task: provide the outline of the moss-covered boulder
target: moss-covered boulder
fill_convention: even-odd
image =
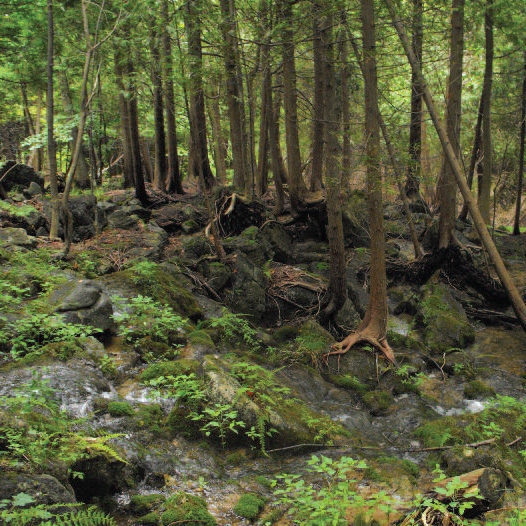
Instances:
[[[439,356],[453,349],[463,348],[473,343],[475,336],[475,330],[471,325],[461,304],[454,299],[449,289],[441,283],[428,283],[421,288],[421,298],[417,308],[416,320],[422,330],[424,343],[432,355]]]
[[[260,230],[255,226],[251,226],[245,230],[238,236],[225,239],[223,243],[224,250],[228,253],[242,254],[251,261],[261,266],[268,261],[273,259],[274,252],[270,243],[266,236],[262,234]]]
[[[161,522],[163,526],[167,526],[173,524],[184,524],[188,526],[214,526],[217,524],[215,519],[208,511],[206,501],[200,497],[183,492],[180,492],[168,498],[165,504],[167,509],[161,516]]]

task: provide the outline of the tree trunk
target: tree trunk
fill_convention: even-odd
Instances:
[[[151,59],[151,73],[153,89],[154,142],[154,172],[153,185],[158,191],[166,192],[167,181],[166,136],[164,118],[163,86],[161,56],[160,47],[159,34],[156,17],[151,16],[151,30],[149,40]]]
[[[481,151],[482,147],[481,140],[482,118],[483,106],[483,96],[481,95],[478,112],[476,126],[475,126],[473,146],[471,156],[468,174],[467,175],[467,184],[469,189],[471,190],[475,171],[480,164]],[[468,215],[468,207],[464,201],[461,212],[459,215],[459,219],[466,220]]]
[[[350,136],[351,128],[350,124],[351,120],[350,113],[350,71],[348,41],[348,23],[346,10],[342,10],[340,15],[341,33],[339,40],[339,52],[342,65],[340,74],[341,78],[341,101],[342,110],[341,114],[342,126],[342,188],[347,187],[351,176],[351,145]]]
[[[238,70],[239,60],[237,56],[236,26],[235,26],[233,6],[231,6],[231,0],[220,0],[221,14],[221,29],[223,41],[223,53],[226,75],[227,99],[229,113],[230,133],[234,176],[233,183],[238,190],[245,191],[245,179],[248,175],[248,169],[247,154],[243,131],[244,109],[241,86],[241,76]]]
[[[311,150],[312,154],[310,180],[310,192],[319,191],[322,187],[322,179],[325,141],[324,134],[326,116],[326,101],[325,96],[327,93],[325,89],[324,83],[326,79],[324,77],[326,64],[325,49],[324,41],[326,38],[324,34],[329,29],[321,22],[324,15],[322,6],[319,1],[315,1],[313,5],[313,52],[314,74],[314,100],[312,132],[312,143]]]
[[[216,182],[210,167],[208,155],[207,134],[202,72],[202,55],[200,7],[198,0],[188,0],[185,5],[185,25],[187,33],[189,60],[189,109],[190,131],[192,144],[195,154],[195,165],[196,173],[204,190],[212,188]]]
[[[452,0],[450,59],[446,111],[448,138],[458,159],[460,155],[460,133],[463,60],[464,8],[464,0]],[[457,197],[457,187],[454,175],[448,160],[444,159],[438,186],[438,191],[440,207],[439,232],[439,248],[445,248],[452,241],[457,209],[456,203]]]
[[[46,103],[47,135],[47,147],[51,201],[51,217],[49,237],[52,239],[58,237],[60,205],[58,190],[56,148],[54,137],[54,94],[53,90],[54,80],[54,30],[53,7],[53,0],[47,0],[47,7],[48,36],[47,59],[47,99]]]
[[[226,161],[228,150],[228,140],[224,137],[221,122],[221,113],[219,101],[221,95],[219,87],[221,83],[219,78],[217,84],[217,93],[209,94],[209,101],[208,108],[212,131],[214,158],[214,162],[216,170],[216,176],[219,182],[223,185],[225,185],[227,181],[227,170]]]
[[[283,41],[283,82],[287,156],[289,197],[293,210],[300,210],[303,206],[307,191],[302,175],[302,167],[300,150],[297,108],[297,97],[293,19],[293,13],[292,6],[295,0],[279,0],[278,4],[281,9],[281,19],[283,23],[282,37]]]
[[[162,0],[161,7],[161,20],[163,21],[161,29],[162,52],[163,74],[165,82],[165,95],[164,100],[165,104],[166,124],[167,160],[167,182],[166,189],[168,193],[174,194],[184,194],[178,156],[177,129],[175,111],[175,100],[174,93],[172,45],[168,29],[170,22],[168,7],[168,0]]]
[[[418,75],[422,84],[424,99],[429,112],[447,158],[453,170],[454,175],[461,192],[468,206],[474,225],[483,244],[494,266],[496,272],[507,293],[516,315],[522,327],[526,332],[526,306],[503,262],[487,229],[486,224],[476,204],[464,178],[460,164],[449,141],[446,130],[438,115],[433,98],[413,53],[403,27],[390,0],[384,0],[394,24],[412,68]]]
[[[75,182],[78,187],[85,189],[90,187],[90,180],[89,167],[86,160],[87,156],[83,142],[81,145],[81,151],[75,173],[76,177]],[[75,117],[76,114],[74,109],[67,77],[65,72],[63,70],[59,76],[63,108],[67,116],[71,118]],[[71,130],[72,138],[70,142],[70,147],[72,152],[74,151],[78,138],[79,133],[78,126],[74,126]]]
[[[411,200],[420,200],[421,159],[422,141],[422,91],[417,78],[412,72],[411,81],[411,109],[409,135],[409,160],[407,169],[406,194]],[[412,26],[412,48],[420,66],[422,62],[423,22],[423,0],[412,0],[413,11]]]
[[[347,299],[347,286],[341,198],[341,188],[342,182],[341,159],[342,153],[338,138],[340,134],[341,112],[341,93],[337,87],[335,70],[333,33],[332,29],[334,17],[329,13],[325,13],[318,19],[322,48],[320,52],[322,61],[320,74],[323,78],[323,93],[319,94],[327,102],[323,112],[327,122],[324,128],[325,156],[324,160],[326,176],[327,223],[327,236],[329,244],[330,263],[329,284],[328,289],[330,297],[329,302],[323,313],[323,318],[332,317],[338,313]],[[327,1],[324,7],[329,8]]]
[[[519,141],[519,161],[518,172],[517,193],[515,214],[513,231],[513,235],[520,235],[520,229],[521,201],[522,195],[524,168],[525,141],[526,131],[526,52],[524,58],[523,81],[522,89],[521,108],[520,134]]]
[[[485,66],[483,88],[483,99],[484,103],[482,121],[482,138],[484,158],[483,165],[483,174],[480,181],[479,190],[478,206],[483,219],[486,224],[490,224],[491,190],[493,165],[492,158],[491,107],[493,71],[493,56],[494,52],[493,37],[493,0],[486,0],[485,27]]]
[[[363,42],[363,61],[365,100],[366,167],[367,171],[366,179],[368,200],[371,244],[370,291],[370,299],[364,318],[356,330],[341,342],[335,345],[335,350],[330,353],[339,355],[345,353],[354,345],[364,340],[373,345],[381,351],[389,362],[396,363],[393,352],[386,340],[388,311],[387,304],[387,287],[383,222],[379,114],[375,48],[374,0],[362,0],[361,7]]]

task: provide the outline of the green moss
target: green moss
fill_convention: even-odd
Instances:
[[[209,333],[204,330],[201,329],[192,331],[188,336],[188,339],[190,343],[196,346],[200,346],[208,348],[214,348],[215,345],[213,340]]]
[[[162,425],[163,415],[162,410],[159,404],[147,404],[140,406],[135,415],[135,419],[138,426],[142,428],[146,428],[151,431],[160,431],[160,426]]]
[[[366,393],[368,389],[367,385],[360,382],[355,376],[347,375],[329,375],[328,378],[331,382],[338,386],[346,389],[350,389],[357,392],[362,395]]]
[[[162,360],[173,360],[179,351],[178,346],[173,346],[166,343],[152,340],[150,336],[139,339],[134,345],[134,348],[140,355],[143,360],[147,363]]]
[[[259,496],[253,493],[247,493],[242,495],[233,509],[234,513],[240,516],[249,520],[255,520],[263,508],[265,504],[265,500]]]
[[[170,431],[175,435],[180,435],[188,439],[196,439],[202,436],[200,429],[201,425],[198,421],[191,420],[188,417],[190,409],[178,405],[172,409],[166,420],[165,424],[169,431]]]
[[[393,397],[390,392],[386,391],[370,391],[363,396],[363,400],[373,415],[374,414],[380,414],[386,411],[390,406],[393,402]]]
[[[144,382],[161,377],[185,375],[196,372],[199,366],[199,362],[195,360],[180,359],[182,360],[170,361],[151,364],[140,374],[140,381]]]
[[[153,510],[166,500],[165,496],[161,494],[150,494],[146,495],[132,495],[130,504],[131,508],[136,515],[145,514]],[[158,520],[157,513],[156,515]]]
[[[134,414],[134,410],[132,406],[128,402],[120,401],[114,401],[108,403],[107,409],[110,415],[115,417],[126,416],[130,416]]]
[[[299,330],[298,327],[290,326],[291,325],[286,325],[274,331],[273,336],[274,340],[278,343],[283,343],[294,340],[299,334]]]
[[[148,526],[152,525],[157,526],[159,523],[160,517],[158,513],[151,512],[138,518],[137,520],[137,524],[141,526]]]
[[[496,394],[494,389],[483,382],[479,380],[473,380],[465,385],[464,390],[464,396],[469,399],[483,399],[492,397]]]
[[[187,493],[181,492],[169,498],[166,502],[167,509],[161,516],[161,521],[163,526],[167,526],[173,523],[181,523],[187,526],[216,526],[216,519],[207,511],[207,505],[205,500],[199,497]]]

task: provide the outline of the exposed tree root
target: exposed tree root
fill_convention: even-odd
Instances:
[[[338,356],[338,369],[340,357],[351,349],[355,345],[361,342],[365,342],[369,343],[379,350],[390,363],[396,366],[396,361],[393,350],[389,345],[385,336],[381,337],[375,336],[373,330],[369,325],[349,335],[342,341],[333,345],[332,348],[333,350],[325,354],[324,361],[327,363],[329,356],[335,355]]]

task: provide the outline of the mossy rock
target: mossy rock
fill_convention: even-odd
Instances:
[[[132,406],[128,402],[122,401],[113,401],[108,403],[107,410],[110,415],[114,417],[128,416],[132,416],[134,414],[134,410]]]
[[[219,293],[231,280],[233,275],[231,268],[221,262],[213,262],[205,261],[198,265],[199,270],[204,274],[208,281],[208,284],[214,291]]]
[[[247,493],[242,495],[233,509],[235,514],[249,520],[255,520],[258,516],[262,510],[265,504],[265,499],[253,493]]]
[[[141,382],[146,382],[153,379],[161,377],[187,375],[196,372],[199,366],[199,362],[195,360],[180,359],[180,360],[163,362],[151,364],[141,373],[139,378]]]
[[[161,504],[165,502],[166,498],[163,494],[149,494],[147,495],[132,495],[130,503],[130,507],[133,513],[137,515],[143,515],[154,510]],[[156,514],[158,521],[158,515]]]
[[[295,339],[293,344],[297,352],[305,356],[305,363],[317,364],[323,355],[330,351],[331,347],[335,342],[334,337],[325,329],[314,320],[307,320],[301,327],[299,335]]]
[[[168,360],[173,359],[178,352],[178,348],[166,343],[152,340],[150,336],[142,338],[135,343],[133,347],[136,352],[140,355],[143,361],[148,362],[152,362],[160,360]],[[180,333],[174,331],[179,344],[184,343],[184,339]]]
[[[369,387],[365,384],[359,381],[357,377],[351,375],[333,374],[326,377],[332,383],[339,387],[355,391],[360,394],[364,394],[368,391]]]
[[[288,325],[284,325],[276,330],[272,335],[273,339],[278,343],[284,343],[292,341],[299,335],[299,328],[294,326]]]
[[[160,517],[159,513],[151,512],[136,519],[138,525],[141,526],[155,526],[159,525]]]
[[[99,280],[111,294],[121,297],[134,297],[139,294],[150,297],[156,301],[170,306],[176,314],[196,322],[203,317],[203,312],[188,287],[184,278],[181,274],[169,272],[166,268],[161,265],[150,263],[147,272],[140,272],[133,267],[104,277]]]
[[[140,428],[144,428],[151,432],[160,432],[162,431],[164,416],[160,404],[144,404],[139,407],[135,413],[135,423]]]
[[[424,344],[428,347],[432,355],[439,356],[453,349],[463,348],[473,343],[475,336],[475,331],[468,321],[466,314],[460,303],[453,298],[449,290],[445,285],[438,283],[428,283],[421,288],[421,298],[416,317],[418,324],[422,327]]]
[[[179,435],[189,440],[194,440],[199,439],[202,435],[200,428],[202,424],[189,418],[190,408],[184,407],[178,405],[170,411],[165,423],[167,429],[174,435]]]
[[[496,393],[494,389],[490,386],[483,382],[479,380],[474,380],[464,385],[464,396],[468,399],[484,399],[494,397]]]
[[[208,331],[201,329],[197,329],[188,334],[188,340],[192,345],[207,348],[212,350],[215,346],[214,341]]]
[[[165,504],[167,509],[161,516],[161,522],[163,526],[167,526],[173,523],[183,523],[187,526],[214,526],[217,524],[215,519],[208,511],[206,501],[199,497],[186,493],[182,492],[168,498]]]
[[[368,391],[363,397],[363,401],[366,405],[373,415],[379,415],[384,414],[389,408],[394,401],[393,397],[391,393],[387,391]]]

